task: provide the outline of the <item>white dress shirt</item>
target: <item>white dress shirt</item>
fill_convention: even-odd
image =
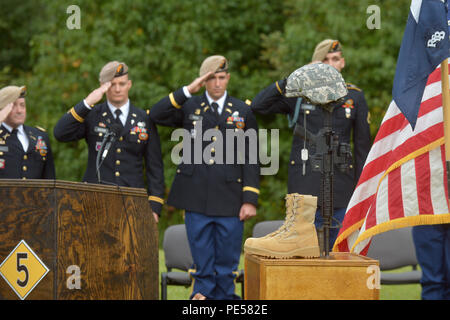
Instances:
[[[125,126],[126,120],[128,116],[130,103],[129,98],[126,103],[120,107],[119,108],[121,111],[122,112],[119,118],[121,121],[123,126]],[[116,117],[115,110],[117,110],[117,107],[113,106],[107,99],[107,104],[114,118]],[[91,110],[92,110],[92,107],[87,104],[85,100],[83,100],[85,107]]]
[[[29,141],[28,137],[25,132],[23,125],[21,125],[16,129],[18,129],[17,136],[22,145],[23,148],[25,152],[28,150],[29,145]],[[9,132],[10,133],[12,132],[13,128],[3,122],[2,124]]]
[[[224,105],[227,95],[227,91],[225,91],[223,96],[219,99],[216,101],[212,98],[210,96],[207,91],[205,91],[208,102],[210,106],[211,106],[213,102],[216,102],[218,105],[218,109],[217,111],[219,115],[221,114],[223,109]],[[192,96],[185,85],[183,88],[183,91],[185,95],[187,98],[191,98]]]

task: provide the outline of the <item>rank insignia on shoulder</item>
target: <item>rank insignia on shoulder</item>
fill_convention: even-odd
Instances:
[[[245,103],[250,106],[252,102],[250,101],[252,100],[247,99],[246,98]]]
[[[355,90],[361,92],[362,90],[355,85],[350,83],[346,83],[347,89]]]

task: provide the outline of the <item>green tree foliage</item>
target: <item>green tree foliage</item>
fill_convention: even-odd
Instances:
[[[397,56],[409,8],[409,1],[383,0],[364,1],[348,0],[333,1],[293,0],[238,0],[216,1],[210,0],[166,1],[140,0],[91,1],[87,0],[34,1],[26,0],[17,5],[9,0],[0,0],[2,10],[0,22],[0,37],[2,44],[0,55],[0,86],[11,84],[26,84],[28,88],[28,123],[46,127],[51,135],[54,125],[63,114],[98,86],[98,73],[105,63],[112,60],[126,61],[130,68],[130,76],[134,84],[129,95],[135,105],[147,109],[172,91],[191,82],[197,76],[201,61],[211,54],[223,54],[231,61],[230,94],[243,99],[250,99],[272,82],[287,76],[295,69],[309,62],[316,43],[326,38],[338,38],[343,44],[347,65],[343,73],[345,79],[364,89],[372,115],[371,129],[374,137],[391,97],[391,90]],[[280,170],[276,176],[262,176],[260,203],[257,218],[246,224],[246,236],[256,221],[284,218],[284,196],[287,190],[287,171],[292,135],[285,116],[257,117],[261,128],[280,128]],[[84,141],[62,144],[52,138],[52,146],[55,154],[58,179],[80,181],[86,166],[87,150]],[[168,192],[176,168],[170,161],[171,148],[177,143],[169,141],[172,129],[160,127]],[[381,29],[370,30],[365,26],[369,15],[366,10],[369,5],[378,5],[381,10]],[[68,30],[66,23],[70,15],[65,11],[72,4],[79,6],[81,13],[81,29]],[[166,205],[160,225],[160,231],[170,224],[182,221],[182,214]]]

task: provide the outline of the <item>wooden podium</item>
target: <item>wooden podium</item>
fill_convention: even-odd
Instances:
[[[21,290],[30,290],[24,298],[50,300],[93,299],[97,300],[110,299],[158,299],[158,234],[157,227],[150,208],[146,191],[142,189],[52,180],[0,180],[0,275],[0,299],[19,299]],[[39,282],[31,287],[42,271],[38,259],[49,269]],[[38,258],[33,258],[31,252],[22,244],[18,246],[22,239]],[[19,254],[18,250],[27,251]],[[30,288],[23,287],[24,283]]]
[[[379,262],[370,258],[350,253],[331,253],[328,258],[323,257],[314,259],[270,259],[254,255],[245,254],[245,298],[251,300],[359,300],[363,299],[372,300],[379,300]]]

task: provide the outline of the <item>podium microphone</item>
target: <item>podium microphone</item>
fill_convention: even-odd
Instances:
[[[121,127],[119,124],[113,123],[115,124],[112,124],[108,131],[105,135],[97,155],[96,164],[96,170],[97,174],[98,182],[101,183],[100,172],[100,168],[110,149],[118,136],[120,135]]]
[[[106,157],[112,145],[120,134],[121,128],[119,124],[114,123],[110,128],[109,134],[105,135],[102,145],[106,142],[101,158],[102,162]]]

